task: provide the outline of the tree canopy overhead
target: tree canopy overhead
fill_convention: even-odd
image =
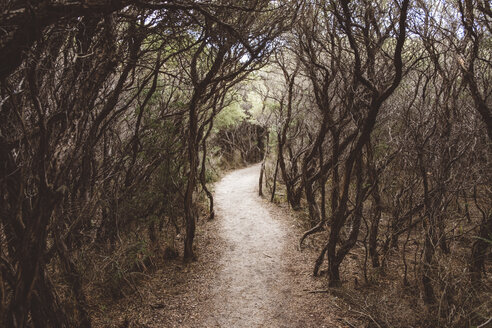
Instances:
[[[476,322],[491,314],[479,306],[490,267],[490,241],[492,233],[491,152],[492,128],[492,11],[488,0],[397,0],[373,2],[364,0],[288,0],[174,0],[156,1],[112,0],[3,0],[0,5],[0,321],[8,327],[91,327],[87,293],[101,285],[118,297],[128,273],[148,266],[157,255],[174,256],[182,250],[185,261],[196,259],[194,240],[199,217],[214,218],[214,198],[209,186],[219,161],[261,161],[260,194],[265,183],[273,201],[279,191],[294,210],[306,210],[305,231],[300,238],[300,249],[312,237],[320,251],[313,265],[314,276],[326,272],[329,286],[341,286],[349,253],[364,252],[365,260],[359,271],[368,285],[373,271],[387,269],[394,261],[404,284],[418,286],[424,304],[438,324],[457,327]],[[410,252],[415,255],[410,275]]]

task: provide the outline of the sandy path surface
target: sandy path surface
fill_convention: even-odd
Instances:
[[[221,327],[256,327],[265,326],[276,321],[280,321],[287,316],[285,302],[289,301],[285,296],[290,293],[290,289],[285,285],[286,271],[282,263],[285,244],[286,227],[279,221],[274,219],[260,197],[258,197],[257,186],[259,166],[258,165],[235,171],[224,178],[217,184],[215,194],[220,225],[219,233],[225,241],[225,251],[223,256],[220,260],[221,269],[215,282],[211,297],[213,304],[212,311],[206,321],[207,325],[217,325]]]

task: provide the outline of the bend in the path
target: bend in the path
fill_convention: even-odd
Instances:
[[[133,323],[132,327],[147,327],[151,328],[170,327],[182,328],[231,327],[306,328],[347,327],[336,318],[335,298],[321,293],[310,294],[305,291],[325,288],[323,280],[312,278],[312,264],[317,255],[317,250],[297,252],[296,247],[299,235],[303,230],[288,210],[269,203],[257,195],[257,185],[259,169],[257,165],[248,168],[235,171],[227,175],[216,185],[217,219],[208,223],[200,222],[197,233],[198,261],[184,265],[181,261],[177,260],[159,270],[142,286],[138,297],[114,304],[109,316],[105,313],[94,327],[120,327],[121,318],[128,318]]]

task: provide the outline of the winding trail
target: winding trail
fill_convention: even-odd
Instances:
[[[266,326],[275,321],[281,321],[287,317],[285,302],[289,301],[285,296],[290,293],[290,288],[285,286],[286,271],[282,261],[285,244],[286,228],[282,222],[274,219],[258,194],[257,188],[259,165],[250,167],[232,172],[222,179],[216,186],[215,194],[220,224],[219,233],[225,241],[225,251],[223,256],[220,260],[222,269],[218,274],[218,278],[214,287],[213,298],[214,307],[208,319],[208,324],[214,324],[224,327],[251,327]]]
[[[101,312],[94,327],[104,327],[119,328],[123,326],[122,319],[126,318],[132,328],[160,328],[164,327],[189,328],[209,328],[263,327],[268,328],[345,327],[336,316],[336,298],[327,294],[306,292],[312,290],[326,289],[325,280],[312,278],[312,264],[319,251],[307,245],[302,252],[296,250],[298,239],[303,230],[302,224],[285,208],[272,204],[258,196],[257,188],[260,165],[255,165],[231,172],[215,185],[216,219],[209,222],[200,221],[197,227],[196,248],[199,261],[184,264],[181,259],[169,261],[150,277],[139,289],[139,297],[126,298],[126,302],[112,303],[110,312]]]

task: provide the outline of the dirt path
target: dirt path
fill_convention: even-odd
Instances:
[[[272,217],[261,198],[257,195],[258,166],[253,166],[229,174],[216,185],[216,200],[219,219],[221,223],[219,233],[225,241],[226,252],[220,260],[222,268],[214,285],[213,300],[214,307],[206,324],[216,324],[222,327],[256,327],[269,324],[287,316],[285,302],[289,300],[284,296],[290,292],[284,285],[286,273],[285,268],[282,264],[285,245],[286,227],[280,222]]]
[[[218,233],[224,242],[224,250],[220,260],[220,269],[213,283],[209,301],[211,305],[209,314],[202,323],[208,327],[336,327],[327,296],[309,294],[305,291],[322,287],[322,281],[313,279],[311,275],[312,259],[307,259],[309,252],[301,253],[295,249],[298,233],[294,225],[295,221],[284,211],[266,201],[258,196],[258,181],[260,166],[256,165],[232,172],[223,178],[216,186],[215,198],[217,204],[219,225]]]
[[[318,251],[308,248],[301,252],[296,250],[297,241],[302,229],[289,211],[272,204],[257,195],[259,164],[229,173],[215,186],[215,198],[217,210],[216,221],[199,223],[196,241],[198,261],[185,265],[178,259],[165,265],[151,276],[140,288],[140,297],[127,298],[127,303],[121,301],[108,306],[112,310],[104,312],[105,317],[94,327],[121,327],[122,320],[129,322],[125,327],[153,328],[168,327],[309,327],[347,327],[340,318],[336,317],[336,297],[325,294],[310,294],[309,290],[325,289],[325,279],[312,277],[312,265]]]

